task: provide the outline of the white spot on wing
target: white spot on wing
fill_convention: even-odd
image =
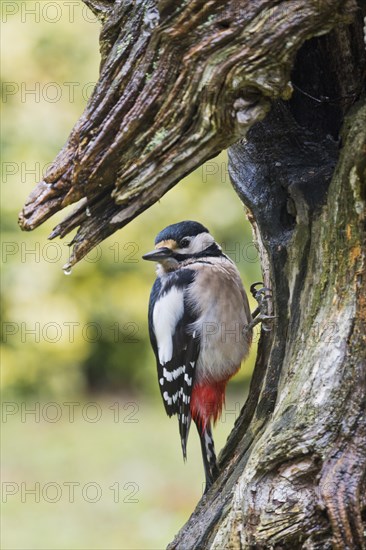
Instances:
[[[169,395],[168,392],[164,392],[163,396],[164,400],[169,404],[167,405],[171,405],[172,403],[172,399]]]
[[[172,337],[178,322],[182,318],[184,311],[184,305],[183,290],[172,287],[168,292],[158,299],[155,305],[153,313],[153,322],[158,348],[159,361],[163,365],[171,360],[173,352],[173,344]]]
[[[183,373],[184,369],[184,367],[182,366],[176,369],[172,372],[173,378],[176,379]]]
[[[169,382],[173,380],[172,379],[173,377],[171,372],[167,371],[165,367],[163,369],[163,374],[164,378]]]
[[[184,376],[184,380],[186,381],[189,386],[191,386],[192,382],[192,378],[190,377],[186,374]]]
[[[184,371],[184,367],[182,366],[180,367],[179,367],[170,372],[164,367],[163,371],[163,375],[168,382],[170,382],[174,379],[175,381]]]

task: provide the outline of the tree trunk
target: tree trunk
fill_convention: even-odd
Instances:
[[[365,85],[365,55],[360,19],[354,25],[306,43],[297,56],[292,78],[299,91],[289,103],[277,102],[266,119],[251,129],[246,140],[230,148],[230,174],[234,186],[247,208],[261,254],[264,280],[273,290],[273,304],[277,322],[272,333],[263,332],[248,400],[220,457],[221,475],[207,496],[202,499],[193,515],[172,543],[170,549],[276,548],[365,549],[366,509],[366,269],[365,231],[366,209],[366,103],[361,101],[351,107]]]

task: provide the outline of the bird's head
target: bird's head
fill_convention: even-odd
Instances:
[[[158,262],[162,266],[164,271],[170,271],[178,268],[180,263],[191,258],[197,258],[222,255],[221,249],[207,229],[200,223],[193,221],[185,221],[170,225],[161,231],[157,236],[155,240],[155,250],[144,255],[142,259]]]

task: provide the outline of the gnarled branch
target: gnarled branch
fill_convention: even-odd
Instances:
[[[270,108],[270,100],[291,96],[290,72],[296,52],[306,39],[325,32],[349,17],[355,7],[354,0],[310,1],[229,0],[223,4],[220,0],[147,0],[143,2],[102,0],[86,0],[86,4],[103,20],[101,35],[101,70],[99,80],[84,113],[76,124],[66,144],[41,182],[31,194],[20,216],[20,227],[25,230],[32,230],[65,206],[80,201],[75,211],[56,227],[49,238],[62,237],[75,228],[80,228],[72,241],[73,249],[69,267],[78,261],[93,247],[154,203],[184,176],[201,164],[242,137],[253,123],[263,118]]]

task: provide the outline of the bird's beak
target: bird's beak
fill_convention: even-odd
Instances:
[[[173,252],[170,248],[166,247],[162,247],[157,249],[143,255],[142,258],[145,260],[158,262],[169,258],[172,256],[172,252]]]

